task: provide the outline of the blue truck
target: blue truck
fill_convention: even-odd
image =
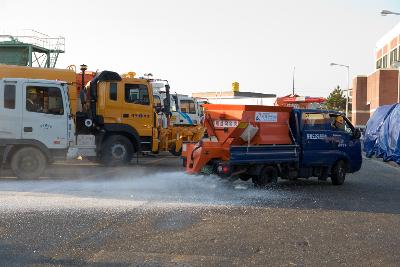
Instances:
[[[326,180],[330,177],[333,185],[343,185],[347,173],[353,173],[360,170],[362,163],[362,156],[360,139],[361,134],[342,113],[334,111],[303,109],[291,109],[288,123],[289,134],[292,144],[268,145],[253,145],[244,143],[240,145],[229,145],[226,157],[213,158],[206,163],[204,167],[208,167],[211,172],[223,177],[239,177],[243,180],[251,179],[256,186],[264,186],[277,181],[278,177],[282,179],[293,180],[300,178],[318,177],[319,180]],[[211,150],[207,151],[207,147],[215,146],[215,142],[199,142],[186,152],[184,160],[187,165],[188,172],[195,166],[197,162],[201,162],[201,157],[212,157]],[[201,148],[201,152],[195,152]]]

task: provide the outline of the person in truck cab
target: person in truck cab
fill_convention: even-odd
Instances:
[[[41,112],[43,108],[42,107],[39,102],[38,96],[36,91],[30,90],[29,91],[26,100],[26,109],[31,112]]]
[[[343,130],[344,132],[345,128],[345,124],[344,119],[341,115],[335,117],[333,122],[332,125],[333,128],[339,130]]]

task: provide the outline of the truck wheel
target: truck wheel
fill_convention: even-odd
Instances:
[[[260,186],[262,187],[267,185],[271,183],[275,183],[277,182],[278,174],[276,167],[272,166],[266,166],[262,168],[259,175],[253,178],[253,182],[256,186]]]
[[[345,162],[342,160],[338,160],[332,168],[331,173],[331,180],[333,185],[341,185],[344,183],[346,174],[346,169]]]
[[[169,151],[172,155],[177,156],[181,156],[182,152],[182,147],[177,153],[176,150],[176,144],[172,144],[172,145]]]
[[[102,147],[101,156],[101,163],[107,166],[116,166],[126,164],[130,161],[134,152],[134,147],[130,140],[124,136],[120,135],[114,135],[107,138]]]
[[[35,179],[40,177],[44,171],[47,164],[47,160],[45,156],[39,149],[32,147],[25,147],[16,151],[13,155],[11,159],[11,168],[16,176],[20,179]]]

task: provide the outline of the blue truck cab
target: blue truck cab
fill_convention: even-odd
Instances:
[[[346,173],[352,173],[361,169],[362,159],[360,138],[361,134],[342,113],[334,111],[303,109],[293,109],[290,116],[289,127],[289,134],[294,142],[290,145],[269,145],[247,146],[231,146],[229,162],[219,163],[229,166],[230,173],[237,174],[244,180],[252,179],[255,184],[262,186],[272,182],[276,182],[278,177],[284,179],[293,180],[300,178],[318,177],[321,181],[331,177],[332,184],[337,185],[344,184]],[[216,168],[224,171],[227,168]]]

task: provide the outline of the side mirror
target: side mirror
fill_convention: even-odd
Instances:
[[[355,130],[354,128],[353,137],[355,139],[359,139],[361,136],[361,131],[360,130],[356,128]]]

